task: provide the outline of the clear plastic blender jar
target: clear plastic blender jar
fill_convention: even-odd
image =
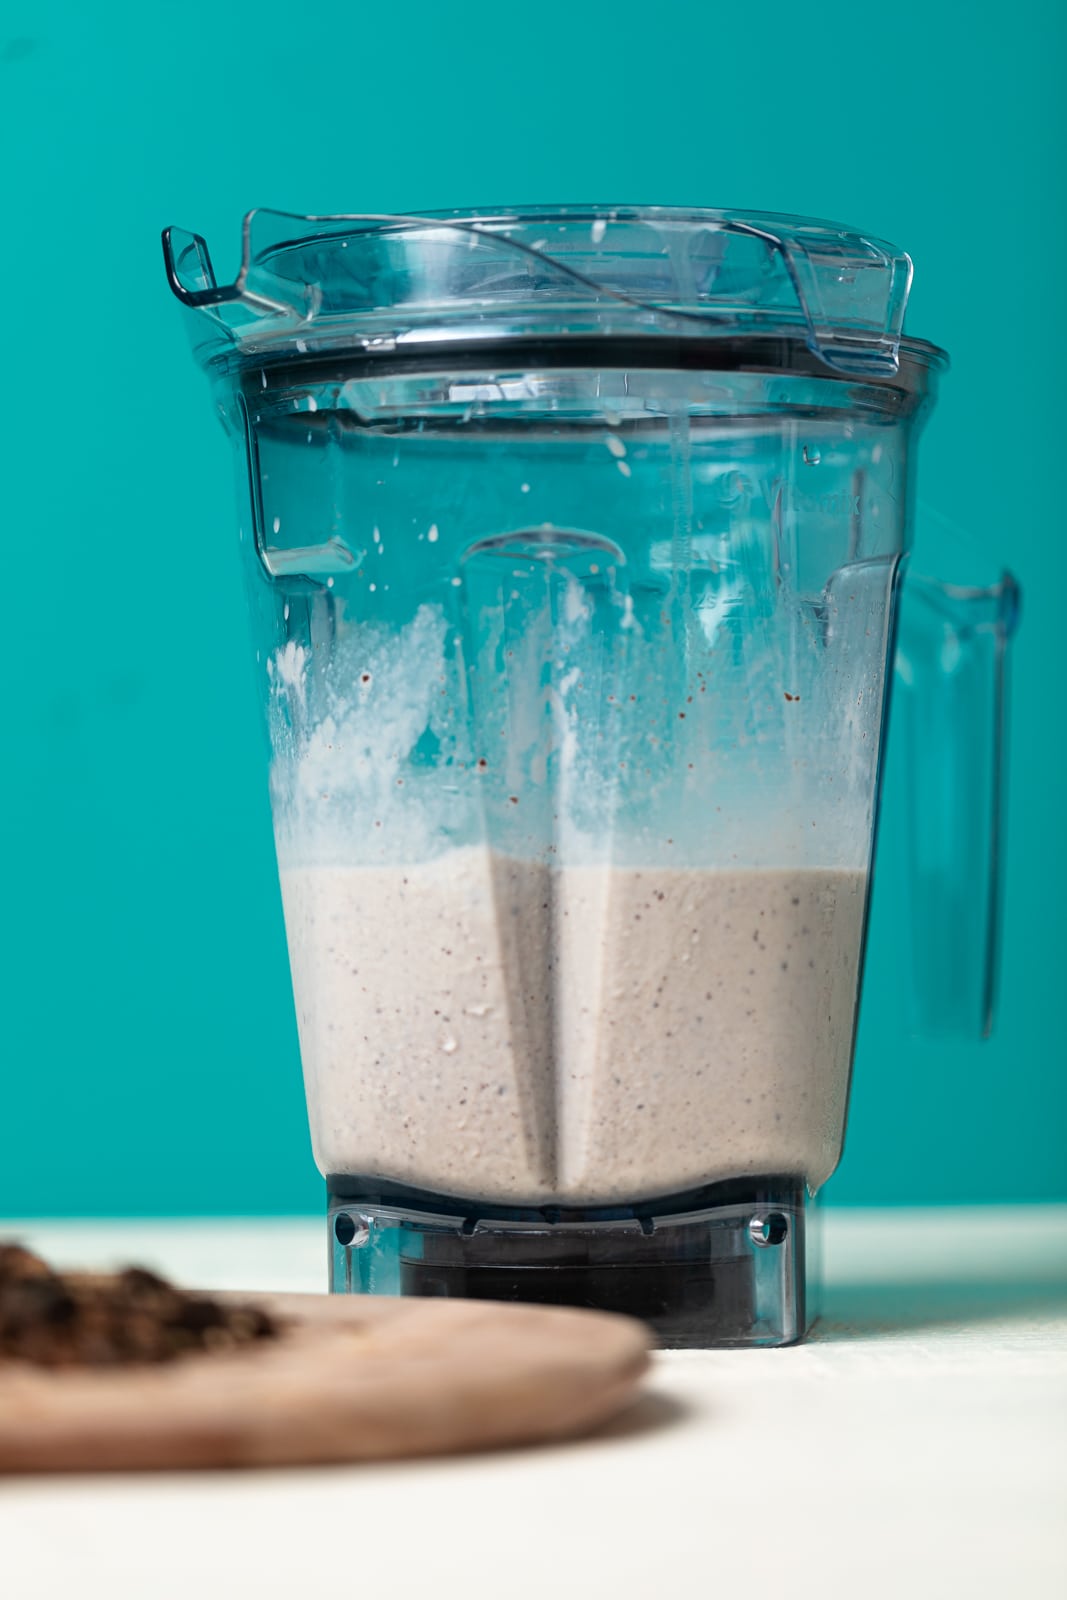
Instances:
[[[565,1301],[628,1310],[651,1320],[666,1344],[787,1343],[805,1330],[805,1209],[841,1156],[860,986],[887,701],[914,491],[914,447],[946,358],[902,333],[911,262],[890,245],[821,222],[715,212],[576,207],[470,216],[307,218],[251,213],[237,282],[218,286],[202,239],[167,230],[167,269],[238,455],[243,549],[270,742],[273,815],[313,1146],[327,1185],[335,1289]],[[995,824],[999,674],[1014,611],[1014,584],[970,594],[909,581],[906,703],[917,725],[949,701],[962,661],[982,694],[915,776],[921,882],[961,889],[981,952],[936,1001],[978,1026],[990,1008],[996,877],[987,842]],[[929,862],[928,797],[976,766],[985,806],[977,848],[945,830],[941,857]]]

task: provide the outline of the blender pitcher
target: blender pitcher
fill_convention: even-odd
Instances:
[[[237,455],[245,564],[270,741],[273,816],[313,1147],[328,1186],[333,1289],[556,1301],[625,1310],[650,1320],[664,1345],[787,1344],[806,1329],[805,1212],[841,1156],[860,986],[887,700],[898,610],[906,617],[902,709],[913,732],[942,715],[937,747],[916,764],[914,845],[924,925],[940,932],[947,909],[975,948],[950,971],[942,960],[927,1010],[975,1032],[988,1023],[995,967],[997,720],[1015,585],[965,593],[922,583],[897,607],[913,506],[913,448],[946,357],[902,332],[911,261],[891,246],[822,222],[715,211],[575,207],[473,215],[304,217],[250,213],[237,281],[219,286],[201,238],[167,230],[166,267]],[[950,709],[962,678],[969,720]]]

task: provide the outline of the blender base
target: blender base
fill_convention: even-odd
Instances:
[[[329,1185],[330,1286],[332,1292],[470,1298],[586,1307],[629,1314],[650,1324],[661,1348],[771,1347],[791,1344],[804,1337],[812,1301],[805,1271],[812,1205],[802,1183],[792,1178],[745,1179],[718,1184],[685,1194],[605,1208],[508,1208],[417,1191],[373,1180],[331,1175]]]

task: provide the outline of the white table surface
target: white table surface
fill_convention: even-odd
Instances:
[[[0,1481],[0,1593],[4,1600],[213,1600],[237,1596],[292,1600],[335,1594],[379,1600],[547,1600],[643,1600],[780,1595],[785,1600],[906,1600],[1067,1596],[1067,1207],[825,1213],[825,1315],[810,1342],[788,1351],[661,1354],[642,1401],[604,1434],[571,1445],[430,1462],[312,1470]],[[0,1237],[14,1233],[64,1266],[142,1262],[204,1287],[315,1289],[323,1287],[324,1228],[320,1221],[0,1223]]]

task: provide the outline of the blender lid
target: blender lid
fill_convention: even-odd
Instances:
[[[790,339],[834,372],[877,379],[897,373],[912,265],[909,255],[882,240],[824,221],[774,214],[660,207],[574,205],[420,215],[300,216],[261,208],[244,216],[241,266],[233,283],[218,283],[205,240],[175,227],[162,234],[171,290],[195,317],[191,331],[197,355],[204,363],[337,352],[391,353],[432,344],[578,336]],[[907,352],[930,362],[939,356],[933,347],[908,341]]]

